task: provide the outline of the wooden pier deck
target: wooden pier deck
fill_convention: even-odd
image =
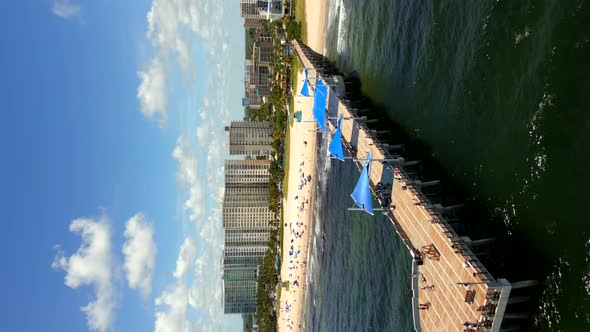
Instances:
[[[441,206],[431,204],[420,190],[420,183],[411,178],[405,170],[403,159],[384,162],[379,160],[389,160],[393,158],[363,121],[342,120],[341,130],[344,144],[357,150],[355,158],[359,160],[365,159],[370,150],[373,160],[370,166],[370,178],[373,191],[381,203],[387,199],[377,191],[377,183],[391,183],[391,205],[385,207],[384,213],[389,217],[396,231],[412,255],[417,271],[413,272],[414,300],[407,302],[413,306],[416,331],[464,331],[467,323],[478,324],[472,328],[477,331],[499,331],[503,317],[511,287],[509,282],[503,279],[495,280],[473,253],[468,245],[470,240],[459,236],[449,225],[440,212]],[[324,67],[324,59],[302,44],[294,41],[293,46],[303,67],[310,69],[310,76],[325,79],[328,83],[332,79],[317,68]],[[340,96],[336,88],[330,87],[327,111],[330,117],[336,117],[341,114],[346,118],[355,118],[360,117],[344,98]],[[307,113],[306,118],[313,116]]]

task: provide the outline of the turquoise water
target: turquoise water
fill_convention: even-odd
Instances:
[[[361,78],[363,92],[392,120],[393,136],[408,143],[408,152],[427,160],[424,172],[445,179],[445,192],[466,205],[464,220],[457,227],[474,234],[491,235],[499,239],[495,250],[501,258],[489,260],[496,277],[506,277],[512,281],[533,278],[546,282],[530,304],[532,316],[527,329],[561,331],[590,330],[590,221],[585,210],[589,198],[590,178],[588,174],[590,138],[590,1],[501,1],[331,0],[325,53],[345,72],[354,72]],[[358,172],[350,165],[333,165],[323,169],[325,192],[317,204],[325,211],[318,215],[318,248],[314,273],[314,287],[309,318],[319,330],[346,331],[405,331],[411,328],[409,305],[409,259],[388,222],[344,211],[350,204],[349,195]]]

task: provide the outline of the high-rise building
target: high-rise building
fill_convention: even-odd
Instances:
[[[271,145],[273,140],[269,122],[263,121],[233,121],[230,125],[225,127],[225,131],[229,133],[229,145],[230,155],[237,155],[256,156],[260,155],[269,156],[273,150]],[[257,165],[266,165],[266,170],[268,170],[269,162],[259,162],[253,163],[246,160],[247,163],[239,163],[245,161],[232,160],[226,162],[226,174],[227,176],[228,165],[232,171],[241,165],[244,167],[257,167]],[[239,174],[246,176],[249,172],[239,172]],[[265,178],[268,179],[269,175],[267,171],[268,176]]]
[[[252,313],[256,312],[256,299],[257,281],[255,277],[253,280],[225,280],[225,273],[223,283],[224,283],[223,296],[224,313],[229,314]]]
[[[268,20],[272,21],[276,20],[282,17],[284,14],[283,0],[241,0],[240,5],[241,18],[247,19]]]
[[[273,76],[271,65],[272,57],[274,53],[274,41],[272,36],[266,34],[260,29],[256,29],[253,37],[254,41],[252,42],[249,59],[245,63],[245,84],[246,96],[249,101],[248,103],[250,108],[259,108],[264,101],[265,97],[270,96],[271,92],[271,83]]]
[[[244,159],[246,160],[225,160],[225,191],[222,206],[222,219],[225,236],[225,245],[223,257],[223,305],[225,314],[247,313],[256,312],[256,298],[258,267],[261,259],[267,253],[271,227],[271,223],[275,218],[274,213],[268,209],[269,196],[270,160]],[[243,138],[243,134],[239,130],[234,132],[234,136]]]

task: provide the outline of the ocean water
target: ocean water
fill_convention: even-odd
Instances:
[[[590,197],[590,16],[590,1],[484,0],[477,1],[355,0],[330,0],[325,52],[343,72],[353,73],[360,78],[363,91],[391,121],[392,137],[407,142],[408,152],[427,160],[424,173],[442,177],[448,202],[466,204],[463,219],[456,227],[475,237],[494,235],[498,244],[492,248],[498,258],[489,258],[495,275],[514,282],[531,278],[545,282],[534,293],[529,307],[532,316],[523,329],[557,331],[590,330],[590,219],[586,210]],[[407,331],[411,329],[409,257],[388,221],[379,216],[374,218],[346,210],[352,203],[349,196],[359,172],[351,163],[339,163],[321,158],[319,166],[320,194],[316,203],[315,255],[310,260],[311,267],[306,330],[331,331]]]
[[[318,189],[320,193],[316,201],[314,232],[312,237],[313,255],[310,259],[309,290],[306,307],[310,309],[306,316],[306,331],[400,331],[410,329],[413,325],[408,300],[411,296],[410,276],[411,272],[411,258],[403,244],[396,236],[389,220],[381,215],[371,218],[360,212],[352,213],[345,208],[352,206],[350,195],[359,172],[352,162],[344,163],[326,158],[322,153],[318,163]],[[328,138],[322,140],[323,145],[320,151],[326,151]]]

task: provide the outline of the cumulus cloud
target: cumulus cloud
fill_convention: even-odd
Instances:
[[[67,1],[59,0],[55,0],[52,5],[52,12],[57,16],[66,19],[81,18],[81,6],[73,4]]]
[[[188,187],[189,189],[189,197],[184,204],[184,209],[189,212],[189,219],[192,221],[196,221],[203,216],[205,209],[205,205],[202,184],[197,175],[197,156],[191,145],[190,141],[185,136],[181,136],[177,139],[176,146],[172,153],[173,158],[179,162],[177,173],[177,177],[180,183]]]
[[[162,62],[159,58],[154,58],[146,70],[137,72],[141,82],[138,88],[137,97],[140,103],[140,109],[143,115],[149,119],[154,119],[158,121],[161,126],[165,126],[167,121],[167,113],[166,109],[167,105],[166,82],[166,71]]]
[[[133,289],[138,289],[145,299],[151,294],[152,280],[155,265],[155,261],[157,250],[154,238],[154,230],[153,225],[145,220],[144,214],[138,213],[128,220],[126,226],[124,234],[126,241],[123,246],[122,250],[125,258],[124,267],[129,287]]]
[[[207,321],[208,325],[220,327],[223,325],[223,313],[220,308],[222,293],[222,288],[220,266],[220,262],[219,258],[222,251],[211,248],[199,257],[195,263],[195,278],[189,290],[189,303],[193,309],[206,313]]]
[[[180,247],[176,265],[176,269],[173,274],[176,279],[174,285],[169,285],[155,301],[157,309],[155,315],[155,332],[174,332],[179,331],[190,332],[197,331],[197,324],[187,319],[187,313],[189,302],[189,290],[182,279],[185,275],[192,267],[197,253],[195,245],[190,238],[186,238]]]
[[[223,7],[218,1],[210,0],[153,0],[152,5],[147,15],[148,28],[145,36],[151,43],[154,48],[155,53],[148,68],[138,73],[141,81],[137,95],[140,105],[140,111],[149,119],[157,118],[161,125],[165,123],[168,116],[167,103],[167,76],[169,72],[168,62],[178,63],[182,77],[187,81],[195,80],[196,75],[193,63],[192,44],[195,39],[209,40],[212,34],[211,27],[218,25],[222,21]]]
[[[186,287],[182,282],[178,281],[175,285],[163,291],[162,293],[155,301],[157,308],[155,315],[155,332],[196,332],[196,328],[195,324],[187,320],[188,296],[188,292]]]
[[[196,130],[196,134],[198,142],[201,146],[206,146],[207,144],[208,139],[209,125],[208,121],[202,121],[200,125],[198,126]]]
[[[180,248],[180,252],[176,264],[176,269],[173,274],[175,278],[180,279],[184,277],[184,276],[190,269],[193,265],[197,253],[196,248],[193,242],[190,238],[186,238]]]
[[[71,232],[80,234],[82,241],[80,248],[71,256],[67,257],[61,247],[57,246],[58,251],[52,264],[53,269],[61,269],[66,272],[65,283],[68,287],[75,289],[85,285],[94,287],[94,299],[80,309],[87,315],[87,323],[90,330],[103,332],[109,330],[113,322],[114,316],[114,308],[116,304],[112,279],[113,263],[113,258],[111,250],[111,237],[110,226],[106,220],[96,220],[83,218],[72,221],[69,228]]]

